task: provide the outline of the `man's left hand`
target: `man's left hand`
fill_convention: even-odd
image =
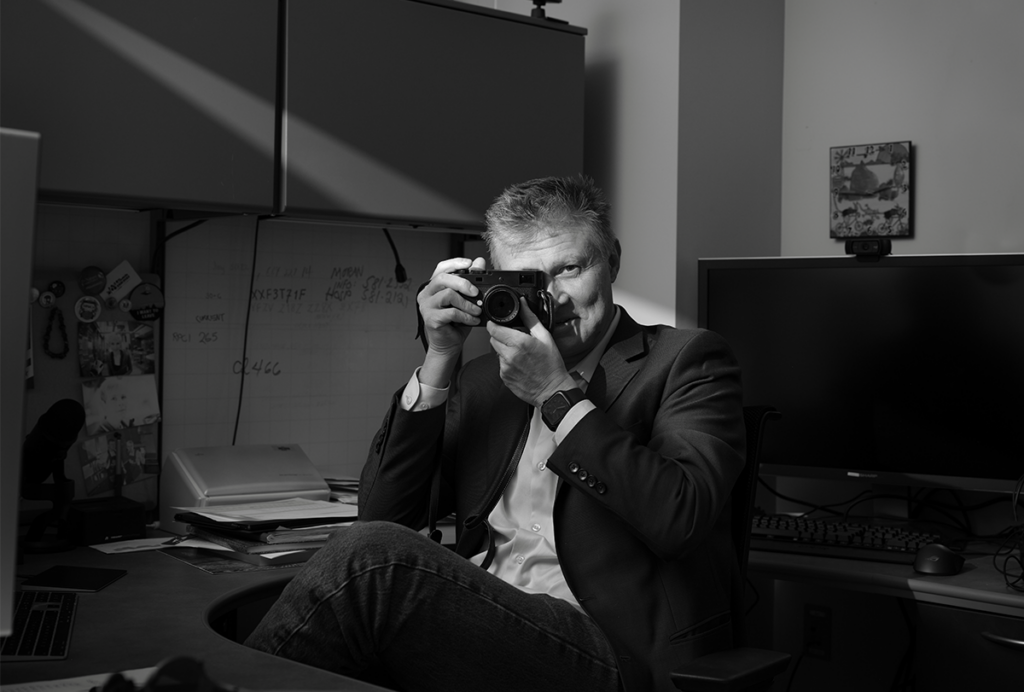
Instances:
[[[520,399],[532,405],[539,407],[557,391],[571,389],[577,385],[566,369],[562,358],[550,333],[530,309],[525,299],[520,297],[520,315],[527,332],[499,325],[489,320],[486,325],[492,346],[499,358],[501,378],[507,387]]]

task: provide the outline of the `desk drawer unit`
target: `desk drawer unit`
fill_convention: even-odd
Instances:
[[[1024,619],[939,605],[918,604],[918,615],[916,665],[916,678],[918,689],[948,689],[997,690],[1015,680],[1019,683],[1024,666]]]

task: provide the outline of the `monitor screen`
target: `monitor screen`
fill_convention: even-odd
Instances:
[[[39,135],[2,128],[0,135],[0,262],[0,305],[4,322],[0,331],[0,488],[0,618],[0,635],[9,635],[12,623],[12,605],[15,582],[17,531],[22,443],[25,435],[23,424],[25,396],[26,362],[29,339],[29,298],[35,231],[35,217]]]
[[[732,345],[743,370],[745,404],[771,404],[784,414],[763,443],[761,474],[869,481],[873,483],[1008,492],[1024,471],[1018,430],[1024,415],[1024,254],[886,256],[875,262],[850,257],[699,259],[699,325],[721,334]]]

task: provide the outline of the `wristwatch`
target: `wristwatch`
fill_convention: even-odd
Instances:
[[[579,387],[567,390],[557,391],[543,403],[541,410],[542,420],[551,431],[555,431],[562,420],[570,409],[585,398],[584,392]]]

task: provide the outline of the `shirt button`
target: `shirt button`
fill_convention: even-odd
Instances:
[[[525,561],[525,557],[522,555],[518,555],[516,558],[516,563],[522,565]]]
[[[532,531],[537,532],[541,530],[540,524],[536,524],[536,523],[531,526]]]
[[[538,469],[542,471],[546,470],[546,462],[541,461],[538,465]]]
[[[414,401],[414,397],[408,395],[405,397],[405,401],[406,405],[411,407]]]

